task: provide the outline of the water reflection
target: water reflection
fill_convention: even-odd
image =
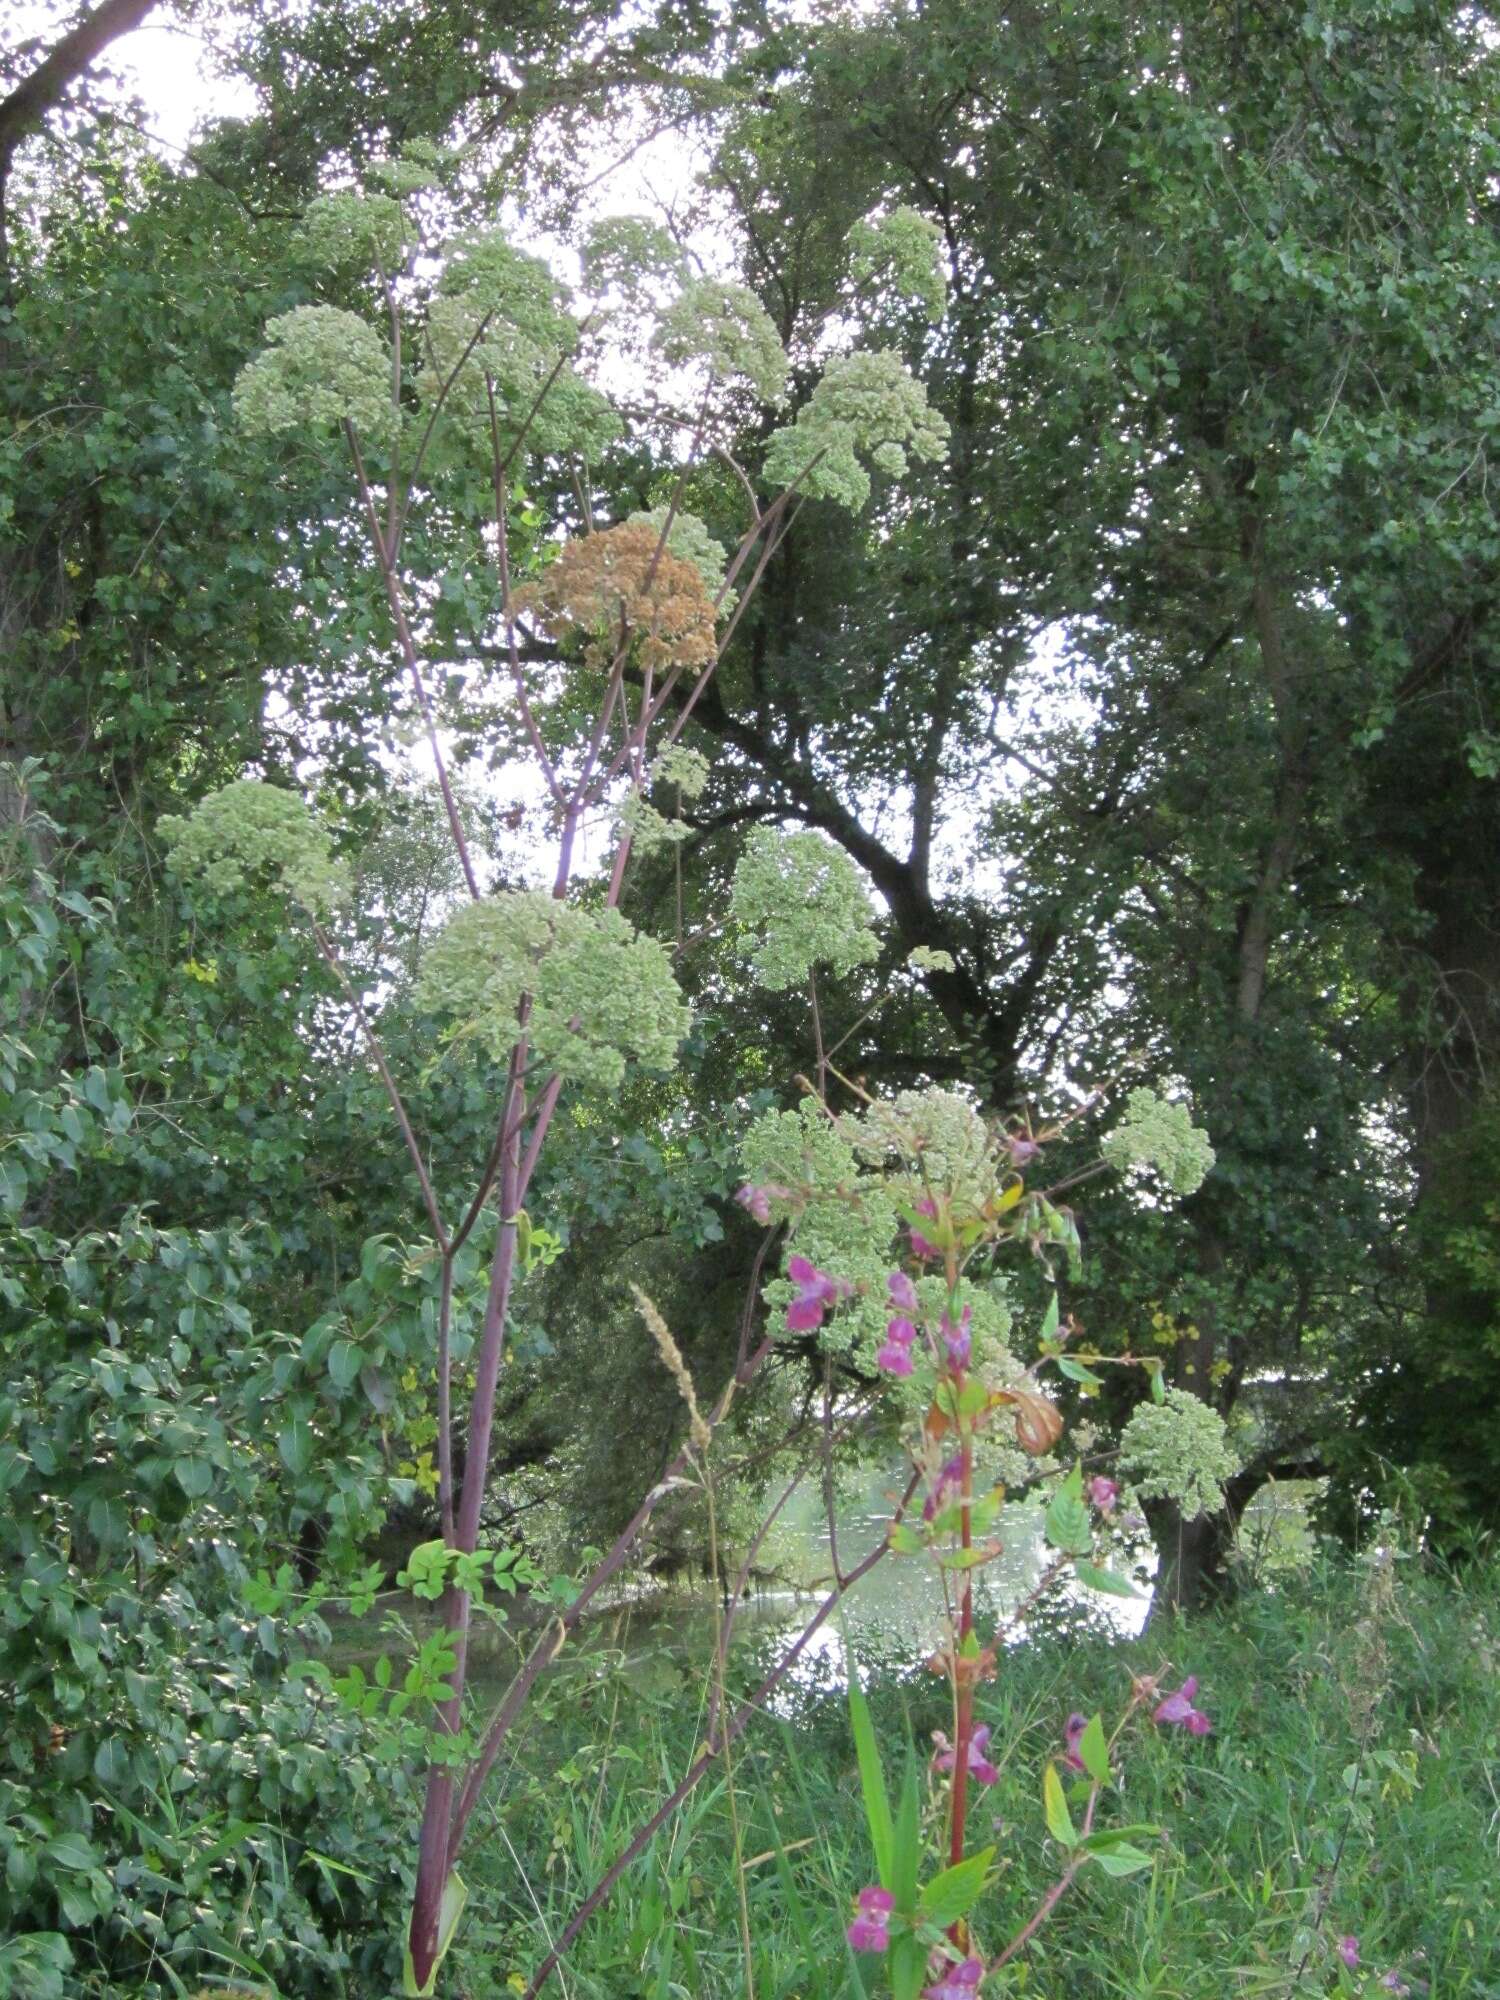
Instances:
[[[852,1587],[837,1613],[814,1633],[769,1704],[779,1712],[789,1712],[810,1695],[838,1691],[848,1680],[847,1646],[860,1663],[899,1673],[919,1667],[941,1640],[947,1616],[940,1575],[926,1557],[892,1553]],[[722,1612],[708,1591],[673,1588],[641,1596],[625,1595],[587,1622],[558,1669],[601,1674],[624,1661],[638,1687],[664,1691],[702,1669],[712,1654]],[[778,1568],[797,1584],[760,1591],[736,1605],[734,1619],[735,1680],[751,1686],[802,1632],[833,1580],[832,1548],[820,1497],[810,1491],[787,1509],[777,1549]],[[1025,1640],[1025,1626],[1011,1626],[1017,1608],[1035,1592],[1049,1561],[1039,1507],[1016,1505],[1004,1509],[996,1531],[1003,1553],[974,1573],[976,1625],[984,1638],[1000,1629],[1005,1644]],[[850,1571],[884,1541],[894,1503],[887,1477],[876,1476],[862,1494],[841,1501],[836,1511],[838,1560],[843,1571]],[[1068,1577],[1053,1585],[1043,1604],[1087,1606],[1091,1615],[1123,1636],[1139,1633],[1150,1603],[1146,1592],[1130,1600],[1097,1594]],[[495,1649],[476,1631],[471,1662],[476,1684],[507,1678],[515,1662],[509,1643]],[[1139,1551],[1117,1549],[1110,1566],[1128,1576]]]

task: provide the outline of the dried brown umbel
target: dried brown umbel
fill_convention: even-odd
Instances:
[[[635,647],[642,666],[702,669],[716,658],[715,609],[702,574],[694,565],[660,549],[660,532],[654,525],[630,522],[569,540],[541,578],[515,593],[514,611],[532,615],[554,641],[585,637],[585,659],[594,666],[606,667],[623,647]]]

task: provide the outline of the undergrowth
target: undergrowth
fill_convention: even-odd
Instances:
[[[1320,1564],[1208,1618],[1125,1642],[1068,1620],[1004,1655],[980,1708],[1011,1757],[984,1799],[1002,1869],[974,1915],[987,1946],[1009,1938],[1058,1872],[1043,1826],[1038,1775],[1071,1712],[1118,1704],[1133,1671],[1195,1672],[1215,1730],[1200,1740],[1140,1728],[1123,1761],[1127,1817],[1168,1828],[1151,1875],[1122,1882],[1087,1873],[997,1990],[1054,2000],[1216,2000],[1222,1997],[1410,1992],[1421,2000],[1500,2000],[1500,1569],[1441,1576],[1403,1560]],[[744,1965],[730,1801],[722,1780],[691,1796],[575,1945],[554,1988],[562,2000],[856,2000],[872,1973],[844,1945],[849,1885],[871,1874],[843,1694],[828,1683],[801,1691],[738,1746],[733,1775],[752,1951]],[[566,1668],[545,1718],[523,1743],[467,1855],[474,1921],[453,1971],[465,2000],[519,1990],[570,1914],[693,1757],[704,1721],[703,1692],[671,1657],[634,1649],[622,1674],[583,1654]],[[941,1681],[863,1664],[878,1731],[893,1746],[908,1732],[923,1752],[946,1719]],[[1359,1967],[1345,1965],[1338,1943],[1358,1940]]]

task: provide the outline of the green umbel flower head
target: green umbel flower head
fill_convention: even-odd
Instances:
[[[348,421],[363,435],[380,435],[392,426],[388,353],[378,333],[357,315],[337,307],[301,306],[271,320],[265,329],[268,346],[241,370],[233,390],[236,417],[247,432],[269,435],[306,431],[326,432]]]
[[[682,250],[663,225],[641,216],[615,216],[603,218],[592,227],[584,243],[581,260],[584,283],[596,295],[613,287],[630,299],[639,295],[643,280],[665,280],[680,284],[687,279],[689,266]]]
[[[1186,1390],[1168,1387],[1163,1404],[1142,1403],[1132,1414],[1120,1437],[1120,1462],[1142,1499],[1160,1498],[1175,1501],[1188,1519],[1219,1511],[1224,1505],[1223,1485],[1240,1469],[1221,1417],[1210,1405]]]
[[[706,362],[717,379],[746,379],[764,402],[777,406],[786,399],[788,364],[777,329],[754,293],[742,284],[704,278],[688,285],[664,314],[650,344],[669,363]]]
[[[671,1069],[690,1017],[661,944],[635,931],[616,910],[589,911],[557,901],[541,891],[510,891],[464,905],[450,919],[423,958],[415,990],[419,1006],[454,1017],[456,1033],[474,1036],[497,1061],[506,1059],[518,1033],[517,1014],[523,995],[532,997],[527,1037],[538,1062],[565,1078],[613,1091],[623,1082],[627,1058],[655,1070]]]
[[[820,1330],[820,1342],[830,1349],[850,1352],[873,1374],[891,1313],[890,1271],[903,1260],[903,1209],[928,1185],[953,1201],[994,1189],[1000,1166],[974,1109],[950,1092],[903,1092],[898,1100],[874,1104],[863,1117],[833,1120],[820,1102],[808,1097],[796,1111],[767,1111],[750,1126],[740,1151],[747,1182],[764,1201],[767,1220],[789,1225],[789,1249],[851,1290],[847,1299]],[[1013,1318],[1004,1285],[963,1283],[958,1303],[971,1309],[975,1363],[1000,1382],[1020,1373],[1007,1344]],[[934,1322],[948,1301],[945,1278],[924,1274],[915,1280],[917,1297]],[[792,1281],[780,1276],[764,1288],[774,1324],[796,1293]],[[917,1150],[924,1140],[933,1142],[925,1157]]]
[[[906,473],[910,454],[929,461],[942,457],[950,431],[945,419],[930,407],[924,387],[909,374],[897,353],[884,350],[857,353],[833,359],[794,423],[771,434],[761,473],[767,485],[784,488],[796,483],[799,492],[836,501],[857,512],[869,499],[871,482],[860,455],[893,478]]]
[[[711,597],[717,599],[724,582],[727,564],[727,552],[721,543],[714,539],[701,518],[680,510],[673,515],[666,542],[666,551],[694,566],[699,572]],[[627,525],[644,524],[653,530],[659,539],[669,511],[663,506],[647,511],[637,511],[627,516]],[[720,615],[727,615],[736,601],[731,594],[719,607]]]
[[[850,233],[851,275],[857,285],[887,288],[921,306],[934,324],[942,319],[946,308],[947,286],[941,260],[942,234],[940,226],[909,206],[902,205],[883,216],[871,216],[855,224]]]
[[[528,440],[537,451],[596,450],[619,432],[619,422],[605,398],[580,378],[566,358],[577,348],[578,326],[566,309],[566,295],[543,260],[518,250],[497,230],[462,237],[452,244],[427,316],[420,390],[431,399],[443,394],[445,413],[461,422],[489,421],[488,382],[493,384],[502,425],[509,430],[529,421]]]
[[[1190,1195],[1200,1186],[1215,1162],[1215,1154],[1206,1130],[1193,1124],[1188,1106],[1164,1098],[1148,1087],[1131,1090],[1122,1122],[1101,1141],[1101,1153],[1106,1162],[1120,1172],[1134,1166],[1150,1166],[1178,1195]]]
[[[389,274],[403,263],[411,233],[399,201],[387,194],[344,191],[320,197],[307,208],[297,231],[297,240],[311,260],[331,271],[378,268]]]
[[[792,833],[761,826],[751,832],[733,876],[731,914],[754,939],[751,961],[759,982],[774,992],[801,984],[816,966],[840,975],[877,958],[880,947],[872,926],[873,909],[859,872],[846,854],[820,833],[811,830]]]
[[[348,896],[348,869],[333,855],[330,838],[298,794],[256,780],[235,781],[206,797],[186,816],[164,816],[157,827],[168,847],[172,869],[180,875],[198,874],[210,887],[220,892],[265,887],[286,894],[318,918],[324,916]]]

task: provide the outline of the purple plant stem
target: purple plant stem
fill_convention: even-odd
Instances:
[[[487,1475],[496,1395],[503,1358],[505,1322],[515,1266],[519,1170],[518,1147],[526,1044],[523,1030],[512,1052],[504,1125],[513,1133],[502,1154],[499,1181],[501,1215],[480,1342],[462,1488],[451,1546],[467,1554],[475,1550]],[[436,1761],[429,1768],[419,1844],[418,1867],[409,1932],[409,1948],[418,1986],[425,1984],[436,1961],[442,1896],[451,1866],[449,1855],[454,1785],[452,1765]],[[436,1728],[451,1737],[461,1728],[471,1606],[469,1593],[451,1585],[442,1602],[443,1627],[453,1634],[454,1665],[448,1678],[453,1694],[437,1711]]]
[[[591,1602],[623,1567],[631,1548],[645,1529],[658,1502],[689,1463],[690,1449],[685,1446],[655,1483],[604,1558],[591,1573],[575,1601],[533,1649],[491,1718],[481,1748],[467,1775],[453,1819],[451,1854],[455,1860],[480,1792],[506,1738],[538,1678],[556,1657],[562,1642],[576,1626]],[[773,1343],[768,1337],[737,1369],[708,1419],[711,1430],[723,1419],[735,1389],[747,1385],[772,1351]]]

